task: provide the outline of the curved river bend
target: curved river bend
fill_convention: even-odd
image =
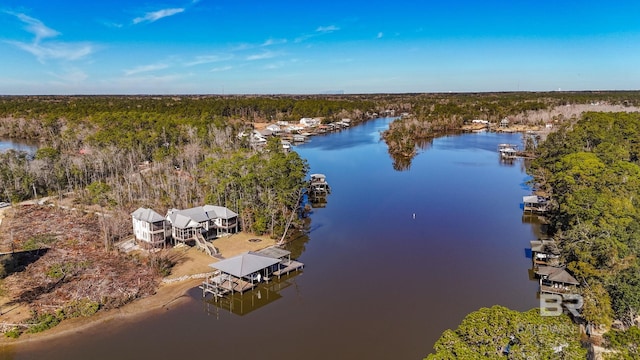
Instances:
[[[530,192],[525,184],[527,177],[518,161],[510,165],[501,163],[496,150],[499,143],[521,143],[521,135],[489,133],[454,135],[436,139],[415,157],[409,170],[396,172],[380,134],[392,119],[382,117],[339,133],[315,137],[295,150],[311,164],[311,172],[325,173],[332,188],[325,207],[312,210],[309,237],[296,242],[292,249],[306,265],[303,272],[246,297],[232,313],[204,302],[198,289],[189,291],[190,300],[183,305],[134,321],[112,321],[74,335],[35,346],[29,344],[5,350],[3,359],[198,359],[419,359],[431,352],[433,344],[446,328],[455,328],[466,314],[479,308],[500,304],[516,310],[527,310],[537,306],[537,283],[527,277],[531,262],[524,250],[535,236],[535,227],[522,221],[521,198]]]

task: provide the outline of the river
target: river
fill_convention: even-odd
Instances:
[[[309,234],[293,246],[305,266],[304,271],[281,282],[276,287],[245,295],[245,301],[232,313],[203,301],[198,288],[189,292],[190,300],[183,304],[135,321],[111,321],[69,337],[49,341],[37,346],[28,345],[5,351],[4,359],[188,359],[209,358],[234,359],[420,359],[430,352],[443,330],[456,327],[467,313],[496,303],[519,311],[537,307],[537,282],[529,280],[531,261],[524,252],[535,235],[535,226],[522,221],[521,199],[530,192],[526,185],[527,176],[519,159],[513,165],[500,162],[496,149],[499,143],[521,143],[521,135],[490,133],[452,135],[438,138],[418,153],[407,171],[396,171],[380,134],[392,119],[384,118],[370,121],[339,133],[316,137],[295,149],[310,162],[311,172],[325,173],[332,189],[325,207],[313,209]]]

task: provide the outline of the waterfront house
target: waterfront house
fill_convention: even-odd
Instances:
[[[509,120],[506,118],[505,118],[500,121],[500,127],[501,127],[505,128],[509,126]]]
[[[300,143],[305,142],[306,138],[304,135],[298,134],[294,134],[292,138],[293,142]]]
[[[302,118],[299,123],[304,126],[306,127],[310,127],[317,126],[320,124],[320,120],[316,118]]]
[[[227,234],[235,233],[239,231],[238,214],[225,207],[209,205],[206,205],[183,210],[173,209],[168,211],[166,218],[171,225],[171,235],[176,242],[187,242],[195,239],[197,234],[201,234],[205,239],[209,239],[221,236]]]
[[[144,242],[152,247],[163,246],[171,234],[171,228],[164,217],[153,210],[148,208],[140,207],[130,215],[132,216],[133,229],[136,240]]]
[[[273,135],[277,135],[282,131],[280,126],[276,124],[271,124],[267,126],[266,125],[265,129],[271,131]]]

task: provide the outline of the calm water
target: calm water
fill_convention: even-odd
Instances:
[[[127,321],[115,320],[68,338],[52,341],[40,346],[29,345],[5,351],[5,359],[175,359],[184,358],[259,359],[419,359],[431,352],[433,344],[445,329],[456,327],[466,314],[481,307],[499,304],[518,310],[527,310],[536,306],[537,283],[528,279],[529,260],[524,250],[535,236],[533,226],[522,221],[521,197],[529,192],[525,185],[527,178],[519,161],[511,165],[500,164],[496,150],[498,143],[520,143],[520,135],[487,133],[452,136],[437,139],[414,159],[409,171],[395,172],[385,144],[378,137],[392,119],[378,119],[337,134],[316,137],[296,150],[311,163],[311,172],[325,173],[333,189],[325,207],[313,210],[308,238],[299,241],[295,247],[305,265],[304,272],[245,297],[235,301],[234,313],[204,302],[198,289],[191,290],[189,303],[157,312],[154,316]]]
[[[11,149],[19,151],[23,151],[32,154],[36,152],[38,148],[37,143],[23,140],[8,139],[4,138],[0,138],[0,153]]]

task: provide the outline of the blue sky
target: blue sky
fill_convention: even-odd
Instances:
[[[311,94],[330,92],[363,93],[588,90],[640,90],[640,1],[495,1],[349,0],[301,1],[186,0],[137,1],[3,0],[0,4],[0,94]]]

